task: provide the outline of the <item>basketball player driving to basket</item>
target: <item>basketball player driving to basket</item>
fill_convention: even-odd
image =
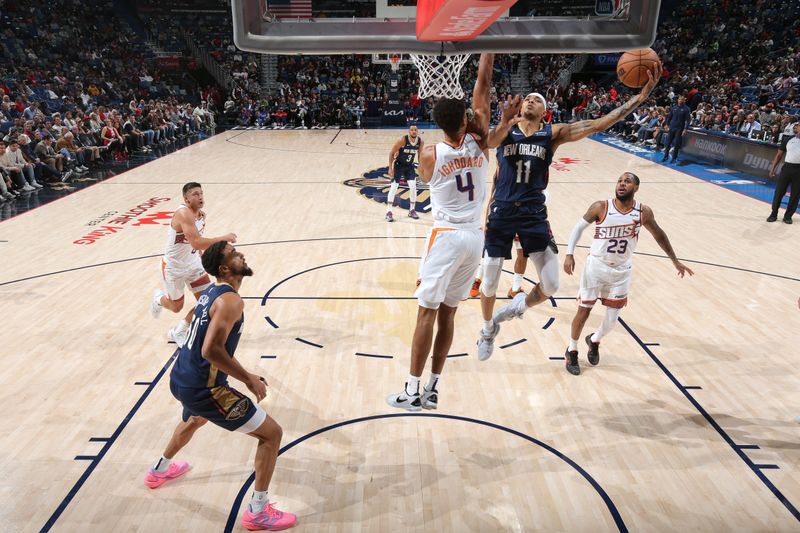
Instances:
[[[563,144],[580,140],[593,133],[605,131],[645,102],[661,76],[661,63],[648,72],[648,80],[640,93],[601,118],[576,122],[571,124],[545,124],[542,119],[547,105],[545,98],[539,93],[531,93],[526,96],[522,107],[522,120],[517,124],[508,121],[500,123],[489,135],[488,148],[497,148],[498,169],[486,227],[484,267],[481,288],[481,306],[484,322],[478,341],[478,356],[481,361],[491,357],[501,322],[522,316],[527,309],[541,303],[557,292],[559,285],[559,269],[556,246],[548,221],[544,190],[548,186],[549,166],[558,147]],[[510,303],[493,313],[496,294],[504,259],[510,259],[514,236],[518,234],[523,251],[535,266],[540,281],[533,291],[516,295]]]

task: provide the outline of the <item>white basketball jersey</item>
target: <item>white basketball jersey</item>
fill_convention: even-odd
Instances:
[[[606,213],[603,219],[596,223],[595,232],[590,251],[590,255],[613,267],[624,265],[630,261],[637,245],[639,232],[641,228],[642,205],[638,200],[630,211],[623,213],[616,208],[614,200],[608,198],[606,208]]]
[[[480,228],[483,212],[483,205],[486,195],[486,184],[489,162],[482,149],[470,134],[466,134],[460,146],[455,148],[443,141],[435,145],[435,153],[436,159],[432,177],[429,183],[431,208],[435,227],[444,227],[464,229]]]
[[[169,225],[167,232],[167,237],[164,257],[167,267],[174,269],[182,269],[190,267],[200,263],[200,255],[193,249],[183,232],[178,232]],[[202,235],[205,225],[205,216],[201,215],[199,219],[195,220],[195,225],[199,233]],[[186,208],[182,203],[175,211]]]

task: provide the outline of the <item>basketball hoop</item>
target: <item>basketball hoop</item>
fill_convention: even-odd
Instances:
[[[446,56],[436,55],[411,54],[411,58],[420,73],[419,98],[424,99],[430,97],[443,97],[460,99],[464,98],[464,93],[459,80],[460,73],[471,54],[459,54]]]
[[[392,54],[389,58],[390,65],[393,72],[397,72],[399,70],[399,66],[401,57],[399,54]]]

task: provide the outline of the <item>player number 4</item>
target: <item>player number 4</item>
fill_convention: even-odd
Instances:
[[[459,192],[467,192],[469,195],[469,201],[474,201],[474,189],[475,189],[471,173],[469,172],[464,173],[465,180],[462,180],[462,176],[460,174],[455,176],[456,180],[457,187]]]

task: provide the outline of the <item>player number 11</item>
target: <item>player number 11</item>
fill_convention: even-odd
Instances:
[[[517,160],[517,176],[516,183],[524,183],[528,184],[529,182],[531,167],[531,160]],[[524,181],[523,178],[523,166],[524,168]]]

